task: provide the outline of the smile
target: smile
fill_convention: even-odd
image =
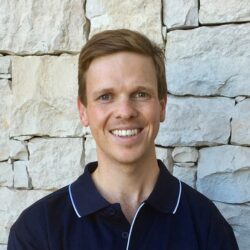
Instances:
[[[137,135],[140,131],[139,129],[128,129],[126,130],[112,130],[111,133],[116,136],[123,137],[129,137]]]

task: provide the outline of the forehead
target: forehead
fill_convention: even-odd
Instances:
[[[121,82],[125,83],[128,82],[157,82],[156,70],[152,59],[148,56],[132,52],[120,52],[112,54],[103,56],[97,58],[92,61],[86,73],[86,85],[99,85],[100,82],[104,83],[108,81],[111,82],[116,82],[117,84]]]

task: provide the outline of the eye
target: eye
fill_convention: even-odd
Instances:
[[[108,94],[104,94],[98,97],[98,100],[103,101],[107,101],[111,100],[111,96],[112,97],[110,93],[106,93]]]
[[[136,92],[134,96],[135,98],[144,99],[148,99],[149,98],[149,94],[143,91],[138,91],[140,92]]]

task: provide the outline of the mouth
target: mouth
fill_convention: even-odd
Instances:
[[[118,129],[120,130],[116,129],[111,131],[112,134],[118,137],[130,137],[135,136],[141,132],[143,130],[141,129],[135,128],[137,129]]]

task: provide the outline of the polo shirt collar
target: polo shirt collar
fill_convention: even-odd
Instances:
[[[73,207],[78,217],[86,216],[96,212],[111,205],[108,201],[105,200],[97,190],[91,177],[91,173],[97,168],[97,162],[93,162],[86,165],[84,173],[74,182],[68,187],[70,199]],[[165,166],[162,161],[158,160],[158,164],[160,169],[159,175],[155,186],[152,192],[149,196],[145,202],[159,211],[173,214],[175,213],[179,205],[181,194],[181,182],[170,174]]]
[[[158,164],[160,169],[159,175],[157,181],[153,190],[146,201],[144,202],[150,205],[156,209],[161,211],[162,212],[168,213],[175,214],[179,206],[182,190],[182,185],[180,181],[175,177],[171,175],[162,161],[158,160]]]
[[[72,205],[78,217],[86,216],[111,205],[110,203],[103,198],[96,188],[94,183],[91,177],[91,173],[97,168],[97,162],[93,162],[86,165],[84,173],[74,182],[70,185],[69,186],[69,193]]]

